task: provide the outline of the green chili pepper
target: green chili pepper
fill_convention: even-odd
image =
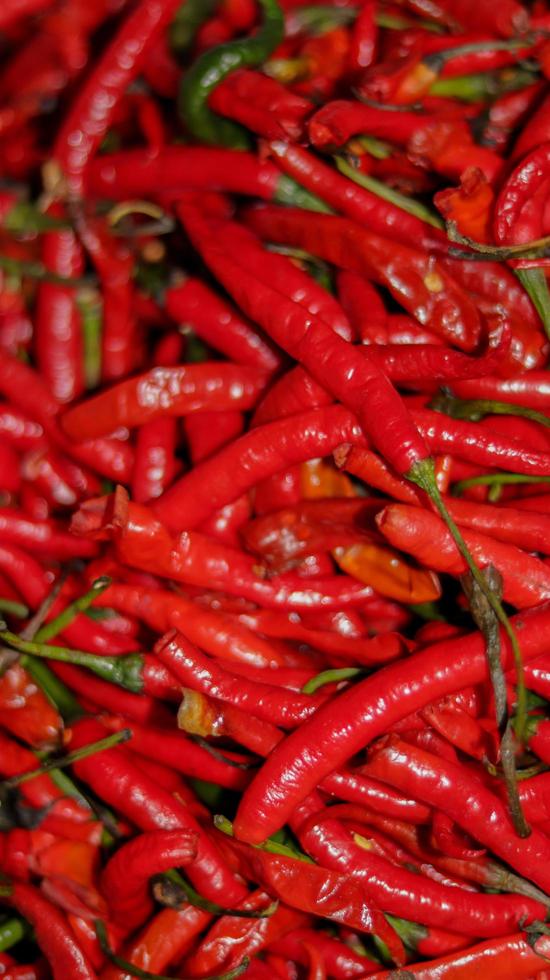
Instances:
[[[203,143],[245,149],[248,145],[248,139],[243,129],[232,122],[221,118],[209,109],[207,102],[211,93],[229,73],[239,68],[257,66],[267,59],[284,38],[284,20],[282,12],[276,0],[259,0],[264,13],[263,24],[252,37],[230,41],[204,53],[184,75],[179,94],[179,111],[189,132]]]

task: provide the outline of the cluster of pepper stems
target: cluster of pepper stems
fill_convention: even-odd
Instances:
[[[550,971],[550,535],[550,296],[550,10],[545,0],[134,0],[2,0],[0,20],[0,973],[4,980],[248,977],[252,980],[547,978]]]

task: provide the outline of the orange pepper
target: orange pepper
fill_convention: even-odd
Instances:
[[[99,847],[88,842],[64,839],[60,839],[39,852],[37,859],[38,872],[46,877],[57,876],[70,879],[87,888],[94,885],[95,876],[99,866]]]
[[[408,604],[418,604],[437,600],[441,594],[441,588],[437,575],[429,570],[417,568],[409,564],[394,550],[374,543],[356,544],[346,549],[335,548],[332,554],[339,567],[348,574],[371,586],[383,596]]]
[[[495,195],[484,174],[478,168],[472,167],[464,171],[460,179],[460,186],[456,188],[448,188],[437,193],[434,198],[435,203],[445,220],[454,222],[460,233],[479,242],[486,243],[492,241],[492,212]]]
[[[306,499],[318,499],[326,497],[357,497],[357,492],[351,480],[345,474],[338,471],[335,466],[321,459],[315,459],[302,464],[300,470],[300,478],[301,496]]]

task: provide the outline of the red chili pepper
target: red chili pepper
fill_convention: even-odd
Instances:
[[[437,0],[437,4],[447,17],[465,29],[470,28],[476,30],[500,34],[506,37],[519,33],[523,33],[528,29],[529,19],[527,11],[517,0],[507,0],[496,10],[489,0],[483,0],[477,4],[470,0]]]
[[[504,804],[463,765],[443,760],[406,743],[395,736],[390,736],[382,746],[374,751],[369,762],[369,770],[375,777],[421,797],[424,801],[441,809],[460,825],[468,824],[468,829],[480,843],[485,844],[521,874],[525,874],[544,890],[545,873],[540,864],[539,848],[544,848],[544,835],[534,828],[528,839],[521,839],[515,832]],[[472,819],[473,808],[465,821],[464,799],[471,801],[471,807],[475,808],[476,818]]]
[[[480,681],[487,676],[483,641],[479,633],[430,646],[393,665],[386,666],[383,671],[353,686],[319,709],[313,717],[288,736],[273,752],[244,794],[235,821],[235,832],[240,838],[253,842],[261,842],[282,825],[298,803],[330,772],[341,765],[370,741],[402,718],[444,695]],[[522,656],[526,663],[545,650],[545,631],[549,614],[543,606],[520,615]],[[509,664],[509,646],[503,640],[503,656]]]
[[[232,765],[230,755],[227,756],[227,762],[209,753],[208,750],[197,744],[180,732],[166,728],[154,727],[155,719],[151,719],[145,723],[131,722],[132,738],[132,751],[148,759],[158,761],[192,779],[204,778],[211,782],[229,789],[242,789],[249,781],[249,777],[245,770]],[[107,716],[103,722],[110,730],[119,731],[127,725],[125,718]]]
[[[428,409],[414,409],[412,415],[419,429],[433,452],[450,452],[469,462],[489,467],[493,466],[519,473],[534,475],[548,475],[548,453],[537,451],[514,437],[506,438],[497,433],[492,437],[486,433],[481,425],[450,418]]]
[[[138,74],[150,48],[172,17],[179,5],[179,0],[170,0],[151,6],[147,0],[143,0],[126,18],[97,63],[73,103],[56,140],[54,154],[67,180],[70,193],[77,196],[82,193],[83,183],[87,169],[108,128],[121,97],[130,83]]]
[[[131,933],[150,916],[153,906],[148,890],[149,880],[153,875],[177,866],[185,867],[196,858],[199,837],[186,827],[179,830],[159,830],[138,835],[120,848],[103,869],[101,877],[101,887],[108,903],[110,916]]]
[[[253,132],[267,139],[290,139],[297,140],[302,138],[305,120],[312,107],[310,101],[262,73],[248,70],[239,70],[230,74],[213,91],[208,101],[213,110],[223,116],[236,120]]]
[[[545,212],[545,205],[550,187],[549,163],[550,159],[550,140],[532,150],[521,162],[508,177],[501,189],[495,204],[494,229],[495,239],[499,245],[522,244],[543,238],[550,230],[550,223]],[[536,266],[550,266],[550,259],[536,259]]]
[[[314,945],[319,949],[330,976],[343,980],[349,978],[365,976],[365,969],[369,964],[365,962],[365,957],[361,956],[345,944],[337,939],[317,930],[304,928],[294,930],[283,937],[270,944],[269,949],[304,966],[308,965],[308,956],[304,946],[304,940],[309,948]]]
[[[189,324],[206,343],[237,363],[270,371],[280,366],[280,357],[252,325],[243,320],[231,306],[199,279],[188,277],[181,284],[175,285],[167,291],[165,299],[167,311],[173,319],[182,324]]]
[[[45,899],[37,888],[19,881],[5,887],[12,905],[30,922],[35,932],[38,943],[45,954],[51,967],[54,980],[96,980],[96,974],[87,958],[77,944],[63,913]]]
[[[211,918],[209,914],[197,908],[187,906],[180,910],[164,909],[155,915],[136,938],[132,940],[129,947],[124,954],[136,967],[154,972],[164,970],[181,959],[196,936],[204,930]],[[109,963],[103,970],[101,976],[102,980],[122,980],[128,974]]]
[[[197,412],[235,409],[244,410],[252,408],[266,384],[268,376],[266,372],[252,367],[213,362],[174,367],[160,366],[116,385],[71,409],[62,418],[62,425],[67,435],[74,439],[93,438],[108,434],[120,426],[131,428],[165,417],[178,417],[189,412]]]
[[[170,668],[184,686],[230,703],[266,721],[285,727],[294,727],[313,713],[324,698],[298,694],[264,683],[248,680],[242,676],[237,677],[202,654],[179,633],[172,631],[159,640],[155,647],[156,654],[166,666]]]
[[[46,10],[52,5],[51,0],[10,0],[10,2],[2,12],[0,16],[0,27],[3,31],[10,27],[21,18],[39,14]]]
[[[430,926],[448,928],[474,937],[481,927],[484,933],[504,935],[525,916],[536,918],[540,911],[540,903],[517,896],[486,896],[458,888],[447,887],[402,868],[397,867],[371,850],[361,847],[338,821],[319,814],[320,798],[314,795],[303,802],[292,819],[292,826],[301,843],[314,858],[333,869],[351,869],[348,881],[360,883],[365,900],[378,908]]]
[[[77,802],[65,797],[63,791],[57,787],[49,775],[46,773],[22,784],[20,789],[23,796],[28,803],[38,809],[48,807],[48,816],[55,816],[81,822],[89,820],[91,814]],[[0,733],[0,771],[3,777],[9,778],[39,768],[40,762],[32,752],[10,738],[5,733]]]
[[[325,203],[358,223],[367,227],[369,231],[409,246],[413,244],[439,254],[448,251],[443,239],[434,228],[430,228],[421,220],[384,200],[345,178],[332,168],[322,163],[315,157],[297,145],[276,140],[269,143],[269,150],[283,171],[311,192],[318,194]]]
[[[80,319],[73,289],[52,283],[44,282],[38,291],[36,333],[36,356],[39,369],[52,394],[59,402],[68,403],[81,395],[84,389],[84,365]],[[57,275],[76,278],[82,275],[84,264],[82,246],[72,229],[49,233],[44,239],[43,260],[46,270]],[[49,209],[51,214],[58,217],[64,212],[58,207]]]
[[[261,667],[282,666],[293,659],[291,648],[271,643],[254,631],[253,623],[251,629],[220,612],[199,605],[175,593],[161,590],[148,590],[142,587],[118,583],[113,583],[99,601],[141,618],[157,633],[163,633],[172,628],[176,628],[201,649],[223,661],[240,662]]]
[[[101,498],[91,503],[90,507],[81,509],[75,517],[73,526],[77,532],[103,538],[114,536],[120,560],[131,566],[152,571],[161,576],[205,588],[214,587],[231,595],[237,595],[273,608],[303,609],[320,607],[341,609],[349,605],[361,605],[374,594],[372,589],[346,577],[333,577],[315,580],[309,588],[305,588],[303,580],[297,575],[290,573],[270,579],[258,575],[257,565],[251,556],[213,540],[195,531],[181,533],[176,541],[143,505],[128,503],[124,498],[124,491],[120,487],[114,503],[107,498]],[[148,551],[143,549],[148,539]]]
[[[216,510],[241,496],[255,485],[292,464],[326,455],[340,444],[361,441],[360,429],[347,412],[339,406],[305,412],[280,421],[275,421],[252,430],[211,456],[177,481],[154,505],[155,514],[170,528],[181,528],[184,519],[186,528],[197,527]],[[251,461],[247,468],[241,465],[246,457]]]
[[[244,955],[254,956],[270,943],[291,930],[309,924],[310,917],[281,903],[272,916],[264,918],[241,918],[222,916],[213,924],[196,949],[183,961],[186,974],[209,974],[228,970],[239,965]],[[264,909],[268,898],[264,890],[251,892],[241,905],[240,910],[249,909],[253,911]]]
[[[101,798],[109,805],[114,806],[142,830],[172,830],[183,829],[198,833],[197,855],[189,869],[189,877],[203,896],[216,902],[223,894],[223,900],[226,905],[241,901],[246,891],[233,877],[224,863],[217,849],[186,807],[133,766],[130,755],[116,748],[79,761],[75,766],[75,773],[100,794]],[[72,747],[77,748],[104,736],[106,729],[94,720],[79,721],[73,728]]]
[[[413,315],[449,342],[465,350],[472,350],[479,340],[480,326],[477,312],[464,292],[443,270],[435,261],[402,245],[397,245],[346,219],[325,215],[313,214],[295,209],[279,209],[269,205],[248,212],[247,222],[258,234],[267,239],[304,248],[342,268],[363,274],[389,289],[393,296]]]
[[[377,525],[390,543],[412,555],[424,565],[456,575],[464,574],[466,566],[444,524],[435,514],[403,504],[390,504],[377,517]],[[482,567],[492,565],[498,569],[503,577],[504,598],[519,609],[537,605],[550,597],[550,569],[540,560],[514,545],[498,541],[476,531],[464,530],[464,537],[471,552]]]
[[[528,980],[541,968],[548,959],[549,948],[546,936],[539,936],[533,944],[524,938],[526,933],[517,933],[503,938],[479,944],[457,953],[417,965],[408,964],[407,969],[416,980],[432,980],[434,973],[443,980],[469,980],[474,976],[480,980],[508,980],[511,969],[516,980]],[[391,980],[391,972],[384,971],[378,975],[380,980]],[[540,979],[544,980],[544,972]]]

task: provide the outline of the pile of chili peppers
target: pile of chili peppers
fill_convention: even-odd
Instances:
[[[4,980],[167,978],[539,980],[550,977],[550,153],[550,6],[540,0],[5,0],[0,10],[0,972]]]

